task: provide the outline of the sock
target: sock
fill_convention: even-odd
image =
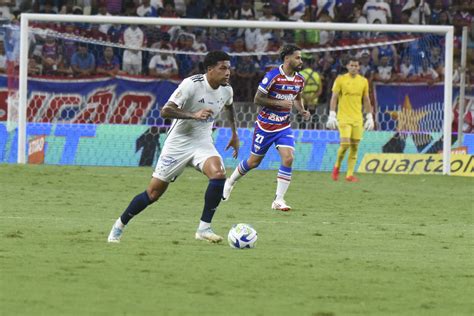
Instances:
[[[276,200],[283,200],[291,181],[292,168],[281,165],[278,172],[277,177],[277,179]]]
[[[344,158],[346,152],[349,148],[350,144],[348,143],[341,143],[337,153],[337,157],[335,165],[335,167],[340,168],[342,161]]]
[[[358,144],[350,144],[350,149],[348,157],[348,167],[346,176],[348,177],[353,175],[357,158],[358,148]]]
[[[125,225],[123,224],[120,217],[116,220],[115,225],[116,226],[120,228],[120,229],[124,229]]]
[[[205,222],[201,220],[199,225],[198,229],[201,230],[208,228],[211,226],[210,223]]]
[[[205,200],[204,207],[201,218],[201,221],[205,222],[210,224],[214,215],[215,211],[221,200],[224,186],[226,179],[210,179],[205,195]]]
[[[127,208],[120,217],[120,219],[123,224],[123,225],[127,225],[130,220],[136,215],[138,214],[143,210],[149,205],[153,202],[150,200],[146,191],[143,192],[134,197]]]
[[[247,160],[242,160],[229,178],[230,183],[233,184],[237,181],[242,177],[248,173],[251,169],[248,165]]]

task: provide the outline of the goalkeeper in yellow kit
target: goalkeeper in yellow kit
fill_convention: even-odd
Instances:
[[[353,175],[357,158],[358,146],[363,134],[363,130],[372,130],[374,127],[374,122],[372,114],[372,108],[369,96],[369,89],[367,79],[359,74],[360,65],[358,59],[352,57],[346,66],[348,73],[338,76],[335,81],[331,92],[333,92],[330,103],[330,114],[326,126],[331,129],[339,128],[340,138],[340,146],[338,150],[336,162],[332,174],[332,179],[336,181],[338,180],[340,165],[349,148],[348,165],[346,177],[346,181],[351,182],[356,182],[360,181]],[[362,102],[363,104],[366,120],[363,125]],[[338,109],[336,117],[336,106]]]

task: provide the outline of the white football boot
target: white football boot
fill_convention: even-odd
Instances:
[[[123,233],[124,228],[121,228],[116,225],[116,223],[115,222],[109,234],[108,238],[108,242],[111,243],[119,243],[122,235]]]
[[[195,239],[198,240],[206,240],[209,242],[214,243],[218,243],[222,241],[223,239],[224,238],[214,233],[212,229],[209,227],[201,230],[198,229],[195,234]]]
[[[234,187],[235,183],[231,185],[229,179],[227,179],[224,186],[222,200],[224,201],[228,201],[229,198],[232,191]]]
[[[285,211],[289,211],[291,210],[291,206],[287,205],[285,201],[283,200],[274,200],[272,203],[272,209],[276,210]]]

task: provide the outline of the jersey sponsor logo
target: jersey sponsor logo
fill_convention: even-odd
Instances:
[[[283,100],[294,100],[296,96],[292,94],[286,94],[276,93],[275,96],[276,99]]]
[[[288,120],[290,115],[289,114],[282,116],[278,115],[274,113],[270,113],[270,115],[268,115],[268,119],[272,121],[279,122],[283,122]]]
[[[263,78],[262,82],[263,84],[267,84],[268,82],[268,78],[266,77],[264,78]]]
[[[289,85],[284,85],[284,84],[279,87],[275,87],[281,90],[298,91],[300,90],[300,87],[299,86]]]

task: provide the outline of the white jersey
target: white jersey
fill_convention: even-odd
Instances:
[[[207,107],[213,111],[213,115],[206,121],[201,121],[190,119],[174,119],[166,140],[165,146],[175,146],[188,145],[197,142],[212,142],[212,129],[214,121],[224,107],[233,103],[233,89],[228,85],[213,89],[209,84],[205,75],[200,74],[185,78],[168,100],[174,103],[180,108],[189,112],[196,112]]]
[[[153,177],[169,183],[173,181],[181,174],[186,166],[191,165],[197,169],[202,171],[205,163],[210,157],[221,157],[213,143],[211,134],[214,120],[225,105],[229,105],[233,103],[233,89],[229,86],[221,86],[214,90],[209,84],[205,75],[196,75],[191,77],[186,78],[173,93],[169,100],[177,105],[182,109],[191,112],[196,112],[205,108],[210,108],[213,112],[213,116],[206,121],[201,121],[190,119],[174,119],[153,174]],[[223,167],[222,158],[220,158]]]
[[[168,55],[166,59],[163,59],[161,55],[157,55],[153,56],[149,63],[149,69],[153,69],[157,71],[159,73],[170,73],[174,71],[178,72],[178,68],[177,63],[174,57],[173,56],[169,56]]]
[[[383,24],[388,24],[388,18],[392,17],[390,5],[388,3],[381,1],[376,1],[370,0],[365,3],[363,7],[362,11],[366,16],[369,24],[373,24],[375,20],[379,20]]]

